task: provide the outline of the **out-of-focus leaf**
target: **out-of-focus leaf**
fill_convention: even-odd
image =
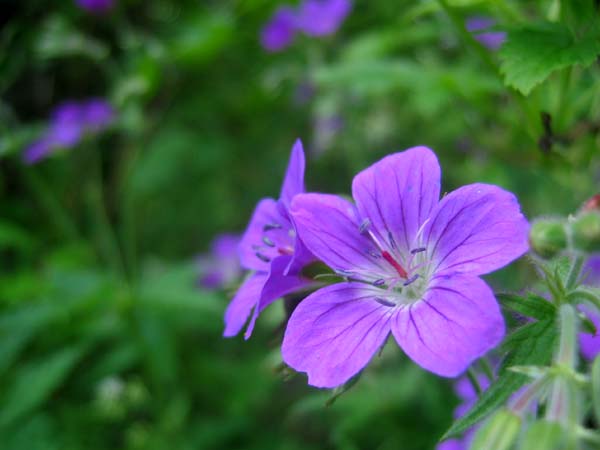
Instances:
[[[593,408],[597,423],[600,422],[600,355],[595,358],[592,366],[591,377],[592,398]]]
[[[542,420],[532,423],[527,429],[523,438],[520,448],[528,450],[558,450],[562,448],[563,440],[565,435],[559,423]]]
[[[2,401],[3,408],[0,412],[0,426],[4,426],[9,424],[29,413],[44,403],[56,388],[61,384],[84,354],[84,346],[67,348],[44,358],[31,363],[23,367],[17,372],[11,385],[7,387],[6,393]]]
[[[509,31],[507,41],[500,50],[501,68],[506,84],[514,87],[525,95],[529,94],[534,87],[545,80],[552,72],[577,64],[587,66],[594,62],[600,52],[600,36],[595,32],[580,38],[574,36],[566,26],[556,23],[546,23],[535,26]]]

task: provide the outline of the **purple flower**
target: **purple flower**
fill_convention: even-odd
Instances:
[[[306,35],[318,37],[330,35],[336,32],[350,11],[352,5],[349,0],[304,0],[300,6],[297,19],[298,26]]]
[[[23,159],[28,165],[38,162],[57,150],[71,148],[79,144],[85,134],[93,134],[101,132],[111,124],[115,116],[115,112],[109,103],[102,99],[91,99],[83,102],[67,101],[62,103],[53,110],[48,128],[42,137],[25,150]]]
[[[232,234],[221,234],[214,239],[211,246],[211,251],[210,255],[203,255],[198,258],[198,263],[201,273],[198,282],[199,285],[208,289],[220,289],[225,287],[237,279],[241,274],[241,268],[239,263],[238,248],[240,236]]]
[[[261,43],[264,48],[271,52],[276,52],[282,50],[290,45],[294,40],[296,33],[296,12],[290,7],[282,7],[277,10],[269,21],[264,27],[261,33]]]
[[[594,359],[600,352],[600,333],[598,332],[594,335],[580,331],[579,336],[580,351],[584,358],[590,361]],[[584,280],[585,284],[596,287],[600,286],[600,255],[593,255],[586,262],[583,272],[587,276]],[[593,323],[598,331],[600,331],[600,315],[596,309],[584,305],[579,308]]]
[[[424,146],[388,156],[354,177],[352,189],[356,205],[338,196],[312,193],[296,195],[292,205],[292,214],[300,239],[311,252],[347,280],[316,291],[301,302],[289,320],[282,347],[283,361],[298,371],[307,372],[310,385],[329,388],[341,385],[363,369],[391,332],[399,345],[417,364],[438,375],[452,377],[464,371],[471,362],[498,344],[504,335],[504,322],[492,290],[479,276],[499,269],[528,251],[528,224],[514,195],[496,186],[483,184],[468,185],[454,191],[440,199],[440,168],[435,154]]]
[[[496,32],[484,31],[496,25],[496,23],[493,19],[484,17],[475,16],[467,20],[466,25],[467,30],[470,31],[479,42],[490,50],[496,50],[500,48],[506,39],[506,32]]]
[[[86,10],[91,13],[102,14],[107,12],[112,9],[115,3],[115,0],[76,0],[76,4],[81,8]]]
[[[251,335],[256,319],[261,311],[278,298],[309,286],[313,282],[301,276],[300,271],[304,265],[314,259],[298,237],[296,228],[288,212],[293,198],[298,194],[304,192],[304,177],[305,159],[302,143],[298,139],[292,149],[290,160],[282,187],[279,200],[265,198],[259,202],[239,245],[240,263],[244,268],[254,271],[244,282],[225,311],[225,324],[224,337],[230,337],[238,334],[253,311],[251,319],[245,333],[246,340]]]

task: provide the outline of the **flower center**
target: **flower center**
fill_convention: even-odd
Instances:
[[[294,251],[294,247],[293,245],[296,234],[294,229],[290,229],[286,231],[282,225],[277,223],[268,223],[263,226],[263,234],[261,238],[261,243],[253,245],[253,249],[255,250],[255,256],[262,261],[268,263],[275,257],[278,255],[293,255]]]

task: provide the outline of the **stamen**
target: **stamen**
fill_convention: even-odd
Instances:
[[[392,307],[396,306],[396,304],[394,302],[378,297],[373,298],[380,304],[385,306]]]
[[[283,227],[279,224],[275,223],[268,223],[270,224],[265,224],[263,227],[263,232],[266,232],[271,230],[278,229],[282,228]]]
[[[373,285],[377,286],[381,286],[385,284],[385,280],[383,279],[378,279],[373,282]]]
[[[269,263],[271,260],[266,256],[258,252],[256,252],[255,255],[257,258],[264,262]]]
[[[371,223],[369,219],[367,218],[365,218],[361,223],[359,227],[359,230],[360,234],[364,234],[366,230],[370,227]]]
[[[262,239],[263,243],[268,246],[271,247],[275,247],[275,245],[273,241],[266,236],[263,236]]]
[[[368,254],[372,257],[376,259],[379,259],[381,256],[377,253],[373,251],[368,251]]]
[[[403,278],[407,278],[408,275],[404,268],[386,251],[382,250],[381,254],[386,261],[392,265],[398,274]]]
[[[393,250],[394,249],[396,248],[396,244],[392,234],[391,231],[388,231],[388,239]]]
[[[405,282],[404,281],[403,286],[407,286],[409,285],[419,278],[419,274],[416,274],[413,276]]]
[[[415,254],[426,251],[427,250],[426,247],[420,247],[418,248],[412,249],[410,253],[414,255]]]
[[[277,249],[280,255],[293,255],[294,253],[294,249],[291,247],[288,246],[284,247],[280,247]]]
[[[351,276],[355,273],[352,271],[342,269],[338,269],[337,271],[336,269],[336,273],[342,276]]]

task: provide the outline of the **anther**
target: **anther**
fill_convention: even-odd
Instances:
[[[266,256],[258,252],[256,252],[255,255],[257,258],[266,263],[269,263],[271,260]]]
[[[273,241],[266,236],[263,236],[262,239],[263,243],[268,246],[271,247],[275,247],[275,245]]]
[[[397,305],[393,302],[379,297],[375,297],[375,300],[380,304],[385,306],[392,307],[396,306]]]
[[[360,234],[364,234],[370,226],[371,224],[370,220],[367,218],[365,218],[361,223],[359,227],[359,230]]]
[[[373,282],[373,285],[377,286],[381,286],[385,284],[385,280],[383,279],[378,279]]]
[[[279,224],[275,223],[268,223],[270,224],[265,224],[263,227],[263,232],[266,232],[271,230],[278,229],[282,228],[283,227]]]
[[[396,244],[392,234],[391,231],[388,231],[388,239],[393,250],[394,249],[396,248]]]
[[[403,283],[403,286],[407,286],[409,285],[419,278],[419,276],[420,275],[416,274],[410,278]]]
[[[426,248],[424,247],[420,247],[418,248],[414,248],[416,249],[411,250],[411,254],[415,254],[426,251]]]

